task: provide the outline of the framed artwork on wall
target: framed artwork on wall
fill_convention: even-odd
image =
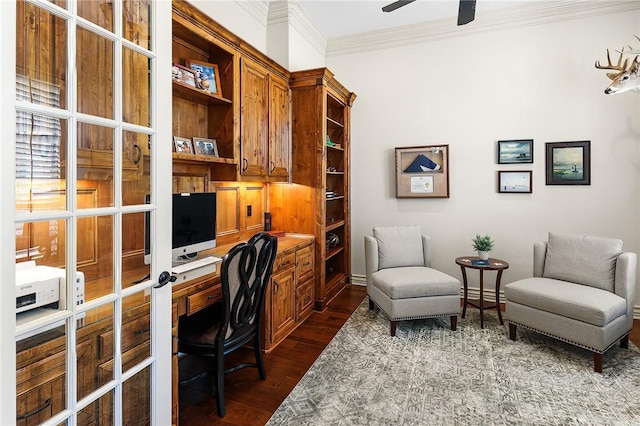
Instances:
[[[407,147],[395,147],[396,198],[449,198],[449,145],[431,145],[429,146]]]
[[[533,163],[533,139],[524,139],[522,140],[508,140],[498,141],[498,164],[510,164],[529,163]]]
[[[546,143],[546,185],[590,185],[590,141],[578,141],[574,142],[560,142]]]
[[[498,193],[532,193],[532,171],[498,171]]]

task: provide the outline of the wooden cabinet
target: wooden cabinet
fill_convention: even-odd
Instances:
[[[289,72],[266,56],[187,3],[173,1],[173,63],[184,66],[192,60],[218,65],[221,92],[215,95],[177,80],[173,80],[173,118],[174,136],[189,138],[197,137],[215,139],[218,147],[219,158],[208,156],[180,153],[174,153],[174,180],[192,180],[194,175],[204,182],[197,185],[206,188],[209,181],[269,181],[288,182],[290,153],[291,146]]]
[[[290,126],[290,99],[288,81],[276,74],[275,70],[270,70],[243,56],[241,62],[241,155],[241,174],[243,178],[252,177],[277,181],[285,181],[289,178]]]
[[[349,281],[351,271],[350,264],[350,199],[349,184],[350,162],[350,110],[356,96],[339,83],[327,68],[310,70],[291,73],[290,83],[292,100],[292,154],[291,181],[301,185],[285,188],[274,185],[270,189],[270,207],[274,228],[297,232],[314,234],[317,239],[315,258],[315,310],[323,310],[329,302]]]
[[[305,287],[300,292],[300,285],[312,281],[314,259],[313,240],[304,240],[300,243],[293,245],[289,243],[283,247],[279,247],[278,254],[274,263],[274,267],[270,284],[265,294],[264,349],[270,351],[285,338],[310,315],[312,309],[306,309],[309,299],[313,298],[313,286],[310,293],[309,288]],[[280,244],[282,239],[278,239]]]

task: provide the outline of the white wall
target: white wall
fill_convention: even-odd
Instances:
[[[376,225],[419,224],[435,244],[433,266],[462,279],[454,258],[473,254],[470,241],[476,233],[488,233],[497,241],[492,256],[508,261],[511,267],[503,275],[503,284],[532,274],[532,244],[546,239],[547,231],[607,236],[623,239],[625,249],[639,253],[640,96],[635,92],[607,96],[602,93],[609,81],[604,71],[593,68],[595,59],[606,60],[606,49],[620,48],[625,44],[638,44],[633,35],[640,26],[639,12],[634,11],[518,28],[490,31],[409,46],[327,58],[327,65],[343,84],[358,95],[352,111],[352,273],[364,276],[363,238]],[[430,145],[450,144],[450,199],[395,199],[394,147]],[[591,186],[545,186],[545,142],[574,141],[591,140]],[[496,161],[496,140],[534,138],[534,164],[497,165]],[[499,194],[496,190],[497,170],[533,170],[533,194]],[[470,280],[478,281],[477,274],[470,274]]]
[[[358,95],[352,111],[352,271],[358,281],[364,273],[363,239],[374,225],[399,224],[418,224],[434,238],[434,266],[461,279],[461,274],[454,262],[455,257],[473,254],[469,240],[477,233],[488,233],[497,241],[492,256],[507,260],[511,267],[503,274],[503,284],[531,275],[533,242],[545,240],[548,232],[578,233],[622,238],[625,249],[640,253],[640,151],[640,94],[630,93],[608,96],[602,93],[608,82],[604,71],[593,68],[595,60],[606,60],[606,48],[613,50],[628,44],[639,47],[632,34],[640,34],[640,13],[636,10],[602,15],[585,13],[555,22],[553,16],[516,27],[481,31],[452,30],[450,36],[434,37],[435,41],[339,56],[330,52],[325,63],[343,84]],[[394,147],[449,144],[451,199],[395,199]],[[545,142],[591,140],[591,186],[545,186]],[[287,30],[290,71],[324,66],[320,44],[293,19]],[[228,5],[227,13],[212,9],[211,17],[257,47],[266,45],[266,28],[260,33],[251,24],[256,15]],[[496,165],[496,140],[534,138],[534,164]],[[533,170],[533,194],[500,194],[495,191],[497,170]],[[477,286],[477,274],[470,274],[471,286]],[[335,44],[344,48],[344,39]]]

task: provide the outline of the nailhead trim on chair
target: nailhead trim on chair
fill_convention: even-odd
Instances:
[[[400,321],[411,320],[431,318],[447,318],[453,316],[459,316],[460,312],[440,314],[430,315],[417,316],[405,317],[391,318],[391,316],[385,311],[374,301],[373,302],[385,315],[390,321]]]
[[[563,338],[541,330],[507,319],[506,321],[519,327],[522,327],[530,330],[553,338],[588,350],[592,352],[603,354],[609,349],[615,345],[620,339],[617,340],[610,344],[608,347],[601,351],[583,344],[567,339]],[[625,336],[623,335],[621,339]]]

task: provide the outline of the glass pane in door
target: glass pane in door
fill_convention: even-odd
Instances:
[[[124,206],[140,204],[145,204],[145,195],[149,193],[151,181],[150,178],[150,135],[128,131],[122,131],[122,178],[123,196],[122,201]]]
[[[114,92],[113,59],[114,49],[113,42],[86,29],[77,27],[76,48],[77,88],[77,108],[78,112],[106,118],[114,118],[114,105],[113,100]]]
[[[128,40],[133,42],[146,49],[150,49],[150,31],[151,9],[151,1],[140,0],[125,0],[123,3],[123,36]]]
[[[77,366],[78,375],[77,377],[78,399],[81,399],[108,382],[114,379],[114,375],[101,374],[96,378],[96,367],[99,371],[101,365],[113,362],[115,344],[113,319],[115,310],[113,302],[109,302],[101,306],[81,314],[76,336]]]
[[[122,251],[122,287],[126,288],[144,281],[150,279],[150,266],[144,255],[149,248],[147,238],[148,235],[146,215],[142,212],[137,213],[123,214]]]
[[[84,301],[90,301],[114,292],[114,257],[113,253],[114,217],[110,215],[79,217],[77,221],[77,270],[82,272],[84,280]]]
[[[150,425],[151,413],[150,397],[151,383],[151,368],[148,366],[123,383],[123,425],[136,425],[143,426]]]
[[[110,207],[114,205],[114,190],[113,186],[114,166],[114,132],[112,128],[93,124],[78,122],[77,137],[78,144],[77,157],[77,209],[83,209],[105,207]]]
[[[66,377],[65,373],[67,360],[65,325],[60,324],[42,332],[34,333],[27,337],[22,338],[16,342],[16,376],[17,388],[16,425],[35,425],[41,423],[64,410],[66,406]]]
[[[150,86],[150,59],[146,56],[138,52],[132,50],[125,47],[123,50],[123,80],[122,95],[123,121],[147,127],[151,126],[150,119],[150,107],[151,97],[149,96]]]
[[[67,24],[65,20],[55,16],[43,9],[22,0],[17,1],[16,73],[17,81],[17,99],[58,108],[66,109],[67,56],[66,52]]]
[[[91,1],[78,1],[77,6],[78,16],[82,17],[107,30],[113,32],[113,2],[109,0],[93,0]]]

